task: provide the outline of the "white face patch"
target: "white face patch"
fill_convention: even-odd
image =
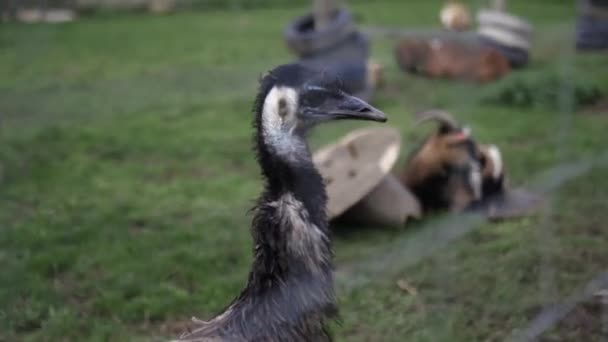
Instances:
[[[501,175],[503,172],[503,166],[501,154],[500,150],[494,145],[490,145],[487,149],[488,154],[488,158],[491,159],[492,165],[493,165],[492,176],[494,179],[498,179]]]
[[[305,143],[293,134],[298,124],[297,112],[298,102],[298,94],[294,89],[287,87],[273,87],[265,98],[262,115],[262,130],[265,140],[272,149],[281,157],[293,160],[297,159],[298,155],[302,150],[306,151]]]

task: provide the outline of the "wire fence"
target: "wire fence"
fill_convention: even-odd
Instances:
[[[566,297],[560,297],[556,277],[560,270],[556,267],[552,251],[558,249],[559,240],[554,221],[556,210],[554,195],[568,182],[583,177],[593,169],[608,167],[608,151],[591,159],[565,160],[572,152],[573,148],[568,142],[572,132],[575,94],[571,82],[574,50],[564,50],[559,54],[561,83],[556,128],[552,143],[559,163],[532,178],[525,186],[544,195],[545,204],[540,214],[540,224],[536,233],[540,258],[538,282],[538,295],[546,305],[535,317],[526,324],[514,330],[508,341],[535,341],[557,325],[581,303],[598,298],[601,304],[602,341],[608,341],[608,271],[604,271],[580,286]],[[78,113],[82,105],[77,101],[84,101],[92,93],[105,93],[104,97],[114,99],[112,111],[123,113],[148,110],[144,102],[133,100],[145,98],[149,92],[156,93],[168,91],[152,91],[154,87],[165,87],[173,82],[182,92],[179,97],[167,99],[162,108],[168,108],[180,103],[184,97],[196,97],[201,90],[219,102],[247,101],[264,62],[255,62],[239,69],[234,67],[221,68],[173,70],[174,74],[154,75],[125,80],[117,78],[96,83],[88,87],[72,88],[68,85],[57,88],[47,94],[44,108],[24,100],[28,95],[8,90],[0,95],[0,133],[6,131],[5,122],[9,122],[11,128],[20,127],[26,129],[45,124],[45,120],[55,120],[58,116]],[[440,265],[456,263],[449,254],[440,254],[449,246],[488,222],[485,218],[477,215],[450,215],[425,223],[413,234],[397,238],[385,244],[375,245],[360,252],[364,257],[339,265],[336,275],[339,294],[344,295],[382,279],[392,279],[405,269],[433,256],[441,256]],[[379,27],[368,27],[366,31],[372,36],[377,36],[393,38],[417,32]],[[232,216],[236,208],[208,202],[205,210],[211,213],[208,218]],[[440,267],[437,271],[439,286],[449,287],[450,277],[447,270]],[[35,112],[31,118],[12,117],[10,113],[19,112]],[[76,99],[71,109],[70,103],[55,100],[62,96],[71,96]],[[2,196],[0,201],[18,203],[19,199]],[[0,188],[3,183],[3,165],[0,159]],[[229,89],[232,94],[228,97],[222,97]],[[129,97],[120,97],[125,93],[129,93]]]

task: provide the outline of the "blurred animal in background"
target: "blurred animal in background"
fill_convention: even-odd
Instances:
[[[508,60],[496,50],[468,42],[438,38],[406,38],[397,43],[395,50],[395,57],[399,66],[404,71],[432,78],[442,78],[466,80],[483,83],[499,79],[510,71],[510,66]]]
[[[466,6],[459,1],[455,0],[449,0],[440,11],[440,20],[444,28],[445,28],[451,31],[463,31],[469,29],[471,26],[471,16],[470,12]]]
[[[228,341],[232,342],[331,341],[326,325],[336,312],[333,284],[332,250],[326,213],[327,196],[322,177],[314,166],[306,138],[308,131],[318,123],[344,119],[386,121],[385,115],[365,102],[344,92],[342,84],[325,73],[313,71],[299,64],[289,64],[275,68],[263,77],[254,108],[255,146],[265,185],[254,212],[252,231],[254,243],[254,260],[245,289],[222,313],[209,321],[198,321],[201,327],[181,337],[181,341]]]
[[[448,209],[454,211],[462,211],[466,209],[473,209],[481,205],[483,201],[501,194],[505,191],[505,184],[504,167],[500,151],[495,145],[479,145],[471,135],[469,129],[458,124],[449,112],[437,110],[431,110],[418,114],[418,123],[433,121],[437,122],[438,126],[411,155],[408,160],[401,176],[402,183],[415,194],[425,211]]]
[[[486,145],[478,144],[478,156],[481,167],[482,189],[481,191],[482,195],[482,200],[502,194],[503,194],[506,189],[503,160],[502,155],[499,149],[496,145]]]

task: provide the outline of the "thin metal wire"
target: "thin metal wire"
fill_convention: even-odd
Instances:
[[[602,314],[601,321],[602,327],[601,326],[601,331],[602,337],[601,335],[602,342],[608,342],[608,285],[606,285],[601,294],[601,299],[600,299],[602,307],[601,308]]]
[[[579,304],[592,298],[597,294],[597,292],[608,287],[608,271],[605,271],[591,280],[581,289],[575,291],[565,299],[560,302],[550,306],[545,309],[533,319],[529,325],[525,328],[520,330],[516,330],[514,334],[507,341],[533,341],[540,337],[545,332],[560,322],[570,312]]]
[[[555,203],[552,195],[547,200],[546,204],[543,209],[541,223],[537,235],[538,242],[537,244],[540,254],[539,277],[539,296],[542,302],[546,306],[550,306],[558,299],[557,280],[557,275],[558,271],[553,256],[555,251],[559,249],[559,242],[558,233],[555,228],[554,215]],[[556,121],[555,148],[555,153],[558,160],[562,161],[567,156],[569,148],[568,140],[570,135],[570,129],[572,122],[572,114],[574,111],[574,94],[571,80],[573,56],[572,50],[570,49],[560,54],[560,95],[557,100],[558,113],[558,117]]]

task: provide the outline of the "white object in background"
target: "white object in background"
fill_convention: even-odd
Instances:
[[[461,3],[457,2],[448,2],[442,9],[440,13],[440,19],[443,26],[445,28],[452,31],[462,31],[468,29],[471,25],[471,16],[469,11],[466,6]]]
[[[392,225],[402,225],[411,217],[419,218],[421,214],[421,208],[415,196],[400,183],[391,172],[398,158],[401,145],[401,134],[395,128],[363,128],[351,132],[336,142],[320,149],[314,153],[313,159],[316,166],[325,181],[328,198],[327,209],[328,218],[332,219],[344,215],[345,219],[355,222],[367,224]]]
[[[477,16],[477,20],[479,25],[478,30],[478,34],[484,37],[494,41],[504,46],[522,49],[526,51],[530,49],[534,30],[531,24],[519,17],[496,10],[480,10]]]
[[[31,24],[43,22],[48,23],[64,23],[73,21],[76,17],[76,13],[72,10],[66,9],[49,9],[45,10],[37,9],[24,9],[18,11],[16,16],[18,21]]]

